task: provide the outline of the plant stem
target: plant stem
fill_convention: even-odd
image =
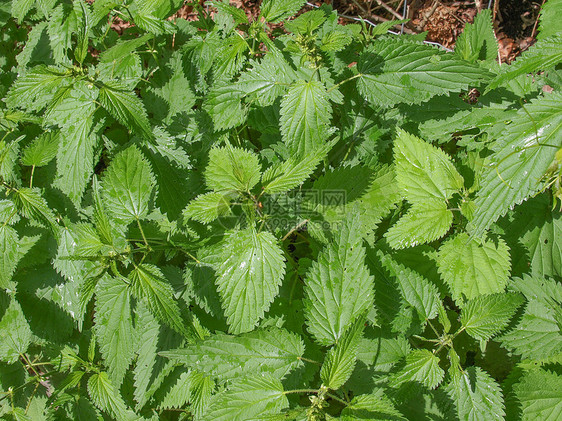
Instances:
[[[323,364],[319,362],[314,360],[303,357],[298,357],[298,359],[306,362],[321,366]]]
[[[313,389],[294,389],[292,390],[284,391],[283,394],[287,394],[304,393],[311,393],[315,394],[319,393],[319,390]]]
[[[29,188],[32,188],[33,186],[33,180],[35,168],[35,165],[33,165],[31,171],[29,186]]]
[[[309,219],[306,219],[300,222],[294,227],[283,237],[281,241],[283,242],[284,241],[294,232],[309,222]]]
[[[428,324],[431,328],[435,334],[438,339],[440,336],[440,335],[436,329],[431,322],[431,320],[427,319],[428,323]]]
[[[139,219],[137,218],[136,217],[136,221],[142,237],[144,243],[147,248],[148,251],[150,251],[150,247],[148,242],[146,238],[143,230]]]
[[[326,393],[326,397],[327,396],[336,401],[344,405],[344,406],[348,406],[349,404],[349,403],[330,393]]]
[[[337,88],[341,85],[350,81],[357,78],[364,76],[364,74],[360,73],[358,73],[358,74],[344,80],[334,85],[328,89],[327,88],[327,93],[328,93]]]

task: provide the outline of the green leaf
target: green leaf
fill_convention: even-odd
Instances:
[[[100,62],[107,63],[116,62],[120,60],[124,57],[136,51],[140,47],[144,45],[149,41],[154,38],[154,34],[146,34],[132,39],[126,40],[120,39],[116,44],[100,53]]]
[[[320,10],[311,10],[301,14],[294,19],[285,23],[285,29],[290,32],[301,35],[306,35],[311,33],[321,26],[325,22],[327,18],[327,14],[324,10]]]
[[[460,233],[443,243],[439,250],[437,258],[438,270],[444,280],[448,285],[454,300],[460,300],[464,295],[468,300],[480,295],[503,292],[507,283],[511,267],[509,249],[503,240],[499,238],[495,240],[489,239],[482,241],[470,237],[465,233]]]
[[[217,80],[224,79],[230,79],[241,70],[247,60],[247,52],[249,48],[248,41],[242,37],[241,38],[240,33],[229,36],[221,41],[221,46],[215,53],[215,62],[213,68],[213,75]]]
[[[455,412],[458,419],[470,421],[489,420],[503,420],[505,415],[503,405],[503,398],[501,390],[497,382],[479,367],[472,366],[467,368],[465,371],[454,376],[451,381],[446,387],[447,392],[453,402]]]
[[[189,336],[188,331],[182,318],[178,304],[174,299],[174,292],[172,287],[165,278],[161,270],[156,266],[149,264],[141,264],[131,271],[129,275],[132,291],[136,298],[144,300],[152,314],[162,322],[165,323],[177,332]]]
[[[10,287],[11,283],[11,279],[14,272],[21,257],[18,251],[19,237],[17,231],[13,228],[3,223],[0,227],[0,289],[6,289]]]
[[[55,132],[47,132],[39,136],[23,150],[22,157],[22,164],[28,166],[42,167],[46,165],[56,156],[60,140],[59,131]]]
[[[165,123],[170,124],[175,116],[191,109],[195,105],[196,99],[191,87],[190,81],[186,76],[183,68],[182,57],[179,55],[174,55],[168,67],[166,67],[162,73],[162,81],[150,89],[158,99],[162,100],[166,103],[164,107],[158,102],[158,114],[162,114]]]
[[[420,43],[410,42],[395,38],[375,40],[370,48],[360,56],[358,63],[359,78],[357,83],[360,94],[365,97],[374,105],[385,107],[389,107],[400,103],[417,104],[424,102],[436,95],[441,95],[451,92],[459,92],[488,78],[489,73],[485,70],[444,52],[435,47]]]
[[[283,140],[292,151],[299,155],[305,155],[318,148],[330,136],[330,122],[332,114],[332,109],[325,86],[321,82],[314,80],[308,81],[298,80],[289,90],[281,102],[281,109],[280,126]]]
[[[357,214],[359,218],[359,228],[363,237],[369,241],[373,239],[375,227],[395,206],[402,199],[395,178],[394,168],[384,165],[374,171],[369,168],[361,166],[339,168],[329,172],[318,178],[314,183],[312,193],[305,192],[307,210],[310,208],[313,218],[307,225],[312,234],[321,237],[324,244],[328,242],[323,230],[327,226],[336,227],[344,223],[347,214]],[[314,232],[315,224],[317,228]]]
[[[552,372],[540,369],[534,369],[524,374],[520,381],[513,388],[514,394],[520,405],[522,414],[521,420],[525,421],[538,420],[556,420],[562,418],[562,376]]]
[[[204,108],[211,116],[213,120],[214,130],[219,131],[229,129],[241,125],[246,121],[248,108],[243,108],[242,103],[242,99],[245,94],[230,84],[225,86],[218,85],[213,87],[207,96],[204,104]]]
[[[278,23],[294,15],[304,6],[305,0],[264,0],[261,5],[261,15],[267,22]]]
[[[101,86],[99,94],[99,101],[103,107],[110,115],[127,128],[138,135],[147,140],[152,140],[153,136],[152,131],[145,108],[141,100],[122,83],[114,82],[108,82]]]
[[[362,337],[365,324],[365,319],[360,316],[351,328],[346,331],[342,338],[338,341],[334,347],[330,349],[326,355],[325,360],[321,368],[320,377],[324,385],[331,389],[336,390],[343,386],[350,377],[355,367],[359,347],[359,343]]]
[[[520,267],[527,271],[530,262],[530,275],[538,277],[544,276],[557,277],[562,277],[562,213],[552,209],[549,195],[545,194],[527,201],[514,209],[513,218],[506,221],[504,230],[509,244],[522,244],[524,247],[518,255],[511,254],[514,262],[514,269]],[[514,253],[520,251],[515,248]]]
[[[243,9],[238,8],[227,3],[224,3],[219,0],[213,0],[211,1],[206,1],[206,5],[210,5],[214,7],[220,11],[231,16],[237,24],[248,24],[248,18]]]
[[[558,34],[540,40],[530,48],[522,53],[510,66],[502,67],[503,71],[496,76],[489,84],[484,93],[505,85],[515,78],[521,75],[531,73],[535,73],[541,70],[546,70],[562,62],[562,34]]]
[[[38,188],[27,188],[23,187],[14,192],[14,202],[18,208],[18,210],[22,216],[36,221],[45,223],[56,232],[57,224],[54,214],[41,194],[41,190]]]
[[[19,77],[11,87],[5,99],[6,105],[10,108],[21,108],[28,111],[38,111],[45,107],[51,100],[55,91],[63,84],[69,75],[67,72],[61,70],[56,67],[39,65],[35,67],[24,75]]]
[[[271,52],[264,57],[260,62],[255,61],[251,61],[252,68],[242,73],[238,81],[234,86],[248,97],[256,101],[259,105],[264,107],[273,104],[277,98],[283,94],[288,86],[297,78],[296,73],[283,57],[283,56],[275,52]]]
[[[542,187],[541,179],[553,161],[557,149],[562,147],[562,94],[553,94],[538,98],[532,101],[521,109],[510,125],[504,130],[494,146],[495,153],[490,157],[492,165],[485,169],[480,183],[482,187],[478,192],[475,202],[476,208],[473,218],[467,227],[474,236],[481,236],[488,227],[515,205],[537,193]]]
[[[439,385],[443,379],[444,375],[444,371],[439,365],[439,357],[435,355],[430,351],[426,349],[418,349],[410,352],[406,357],[406,365],[397,373],[391,377],[390,384],[393,387],[397,387],[406,382],[415,381],[420,383],[432,390]]]
[[[13,201],[6,199],[2,199],[0,202],[0,224],[4,225],[13,225],[17,223],[20,219],[17,213],[17,209]]]
[[[513,291],[522,293],[528,301],[522,315],[518,318],[515,327],[498,338],[504,347],[523,357],[538,360],[547,359],[562,353],[562,332],[556,318],[556,310],[562,302],[562,285],[554,280],[535,278],[526,275],[522,278],[516,278],[511,286]]]
[[[123,420],[131,419],[130,412],[126,407],[124,401],[119,392],[111,382],[106,372],[102,371],[101,372],[92,374],[87,383],[87,387],[88,393],[91,399],[98,408],[113,416],[118,419]]]
[[[210,378],[196,371],[182,373],[178,380],[166,395],[159,406],[160,409],[180,408],[191,401],[190,409],[197,417],[201,417],[203,412],[211,398],[211,394],[214,384]]]
[[[108,375],[115,387],[119,388],[134,356],[134,328],[132,323],[131,308],[128,285],[121,279],[106,276],[97,284],[94,331],[100,347],[100,351],[108,367]]]
[[[82,0],[73,0],[73,6],[74,14],[76,18],[77,36],[77,41],[74,53],[77,62],[81,65],[86,57],[88,51],[90,24],[90,11],[89,6]]]
[[[151,14],[146,11],[139,11],[133,14],[134,20],[135,25],[144,30],[152,33],[156,35],[171,34],[175,32],[175,26],[169,21],[162,19],[160,19]]]
[[[299,186],[307,180],[318,165],[326,156],[335,143],[335,141],[327,143],[308,153],[303,158],[292,157],[277,166],[268,168],[263,174],[262,181],[264,192],[271,194],[283,193]]]
[[[85,259],[76,258],[75,253],[77,247],[78,236],[74,229],[65,228],[60,231],[57,241],[58,243],[57,255],[52,264],[55,269],[70,282],[76,282],[80,284],[84,281],[91,277],[99,274],[104,269],[100,269],[101,265],[98,261]],[[87,302],[82,304],[87,304]]]
[[[0,141],[0,177],[7,182],[18,183],[20,178],[19,172],[19,168],[17,164],[17,160],[20,150],[20,142],[24,137],[23,135],[7,143],[4,140]]]
[[[188,173],[185,168],[180,167],[176,161],[170,161],[168,153],[173,154],[179,160],[183,160],[186,156],[182,149],[170,149],[166,146],[156,146],[150,144],[144,146],[141,152],[147,158],[158,187],[158,194],[154,200],[154,206],[171,221],[176,219],[187,204],[188,200],[187,194],[179,194],[179,192],[186,192],[193,188],[193,181],[192,174]]]
[[[382,389],[379,389],[371,394],[366,394],[355,396],[348,406],[347,406],[342,410],[341,419],[344,421],[356,421],[379,420],[391,421],[398,420],[404,420],[406,419],[394,406],[391,400],[384,394]]]
[[[209,153],[209,163],[205,170],[205,178],[207,186],[216,192],[224,192],[233,191],[246,192],[253,188],[259,181],[261,173],[261,167],[258,157],[255,153],[228,145],[227,147],[213,148]]]
[[[506,294],[495,294],[477,297],[469,301],[467,305],[461,310],[461,323],[463,327],[469,335],[480,341],[487,341],[505,328],[516,311],[519,306],[524,302],[523,298],[520,294],[508,293]]]
[[[11,11],[12,16],[17,19],[19,25],[23,20],[28,13],[32,8],[36,0],[12,0],[12,4]]]
[[[58,147],[57,160],[57,178],[53,184],[69,197],[74,203],[79,204],[89,181],[94,171],[94,150],[98,142],[96,136],[92,131],[93,122],[91,117],[82,119],[74,125],[67,126],[61,130],[60,142]]]
[[[25,71],[26,68],[31,67],[29,63],[38,62],[42,62],[49,61],[50,48],[47,33],[47,21],[42,21],[32,26],[27,35],[27,40],[21,51],[16,57],[19,71]]]
[[[283,386],[279,380],[269,375],[262,376],[248,377],[232,383],[227,390],[214,396],[211,405],[202,418],[203,421],[239,421],[255,419],[262,419],[268,415],[278,414],[289,405],[283,389]]]
[[[541,9],[539,28],[539,33],[536,37],[540,40],[545,39],[557,33],[562,32],[558,24],[562,18],[561,8],[562,8],[562,0],[547,0],[543,5]]]
[[[473,63],[479,60],[483,60],[491,62],[497,60],[498,54],[498,44],[495,35],[492,22],[492,13],[490,9],[484,9],[479,12],[472,24],[467,23],[462,33],[457,39],[455,45],[455,52],[460,58]]]
[[[143,300],[137,304],[135,310],[137,317],[135,318],[136,332],[136,336],[138,339],[136,352],[138,356],[134,370],[134,389],[133,396],[136,403],[136,409],[139,410],[151,399],[150,387],[154,385],[158,370],[161,366],[163,358],[159,360],[157,355],[159,340],[161,333],[160,325]]]
[[[328,31],[323,34],[322,41],[321,50],[327,52],[335,52],[343,50],[352,40],[351,31],[346,31],[344,27],[340,26],[336,26],[334,30]]]
[[[211,192],[197,196],[194,200],[193,199],[183,213],[184,218],[188,219],[192,219],[202,223],[207,224],[222,216],[226,215],[230,213],[230,198],[228,194]]]
[[[374,280],[365,264],[365,250],[362,245],[362,238],[358,229],[357,220],[345,222],[340,228],[333,242],[324,248],[308,272],[305,281],[305,313],[308,330],[321,345],[330,345],[338,342],[344,333],[357,318],[372,305]]]
[[[379,338],[373,339],[363,338],[360,342],[359,346],[358,359],[368,366],[378,371],[385,372],[389,372],[393,367],[407,356],[410,351],[410,346],[408,340],[403,336],[398,336],[394,338]]]
[[[197,419],[202,418],[203,414],[207,408],[212,398],[211,394],[214,388],[214,382],[208,377],[198,373],[192,377],[191,381],[192,383],[192,387],[190,391],[190,408]]]
[[[244,230],[233,233],[225,240],[222,255],[222,262],[218,268],[216,283],[229,328],[232,333],[242,333],[252,330],[263,316],[278,293],[285,270],[284,257],[275,237],[271,233],[264,231],[258,233],[252,227]]]
[[[453,221],[453,215],[451,211],[447,209],[447,204],[443,201],[433,199],[429,199],[425,202],[419,202],[414,204],[405,215],[400,218],[397,223],[390,228],[385,234],[386,239],[392,248],[399,249],[410,247],[434,241],[445,235],[449,229]]]
[[[275,328],[261,329],[235,336],[218,333],[180,349],[162,352],[160,354],[188,367],[195,367],[200,371],[209,375],[223,382],[238,377],[251,375],[257,373],[269,373],[280,380],[302,364],[300,360],[304,352],[304,345],[300,337],[296,334],[283,329]]]
[[[51,101],[43,118],[43,123],[45,126],[50,125],[57,125],[61,128],[68,128],[74,125],[78,125],[85,119],[91,119],[98,106],[97,99],[99,91],[95,86],[88,82],[82,81],[78,81],[71,85],[61,87],[55,94],[52,101]],[[81,113],[76,113],[77,108],[81,110]]]
[[[17,362],[21,354],[25,353],[31,342],[32,337],[32,333],[28,323],[20,305],[14,296],[10,302],[0,321],[0,360],[10,364]]]
[[[150,167],[145,158],[136,146],[131,146],[114,157],[104,175],[102,184],[104,201],[105,206],[115,219],[124,223],[128,223],[145,217],[148,213],[150,200],[155,184],[155,180]]]
[[[446,200],[463,188],[464,181],[453,165],[449,156],[444,152],[419,138],[399,129],[394,146],[394,156],[396,168],[396,180],[406,199],[412,203],[421,202],[425,203],[429,199]]]
[[[405,301],[416,310],[422,322],[433,319],[437,316],[439,305],[441,301],[437,287],[417,272],[404,264],[401,260],[407,259],[400,259],[400,255],[394,256],[382,250],[377,253],[384,267],[389,271],[391,276],[395,278],[402,296]]]
[[[55,63],[60,64],[71,64],[71,61],[68,57],[68,51],[72,46],[72,35],[76,22],[76,18],[73,11],[71,11],[60,4],[50,13],[47,29],[50,41],[50,45],[52,50]]]

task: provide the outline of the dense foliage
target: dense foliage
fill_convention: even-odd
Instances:
[[[166,419],[227,420],[551,420],[562,419],[562,189],[562,35],[559,24],[560,0],[548,0],[543,8],[538,42],[511,65],[499,65],[490,11],[482,11],[459,38],[454,53],[423,43],[423,35],[388,35],[387,30],[397,22],[372,27],[362,23],[342,25],[328,5],[302,13],[303,0],[263,0],[259,17],[250,21],[245,12],[219,0],[192,4],[200,18],[194,22],[171,17],[182,4],[180,0],[0,0],[1,50],[0,129],[0,418],[21,420]]]

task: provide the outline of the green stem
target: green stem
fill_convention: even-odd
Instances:
[[[436,329],[433,325],[431,321],[432,320],[427,319],[428,324],[431,328],[435,334],[438,339],[440,336],[440,335]]]
[[[9,223],[12,218],[17,212],[17,210],[14,210],[11,214],[2,225],[2,227],[4,227]]]
[[[150,247],[148,242],[146,238],[143,230],[139,219],[137,218],[136,217],[136,221],[142,237],[144,243],[147,248],[148,251],[150,251]]]
[[[291,286],[291,288],[289,296],[289,308],[292,304],[292,301],[294,293],[294,291],[296,287],[297,281],[299,278],[298,272],[296,270],[293,282]]]
[[[100,41],[104,47],[105,48],[107,49],[107,47],[105,44],[105,39],[107,36],[111,27],[114,17],[110,14],[108,17],[108,25]]]
[[[306,219],[300,222],[294,227],[283,237],[281,241],[283,242],[284,241],[294,232],[309,222],[309,219]]]
[[[8,131],[7,131],[4,135],[0,141],[1,142],[3,142],[8,135],[13,132],[13,129],[12,129]]]
[[[359,73],[358,74],[351,77],[340,82],[335,85],[334,85],[328,89],[327,88],[327,93],[328,93],[342,85],[354,79],[364,76],[364,75],[365,74]]]
[[[314,360],[303,357],[298,357],[299,360],[303,361],[317,365],[321,366],[323,364],[319,362]]]
[[[184,253],[189,257],[193,259],[196,263],[201,264],[201,263],[197,258],[187,251],[180,248],[177,248],[180,250]]]
[[[40,384],[41,383],[37,383],[30,397],[26,406],[24,414],[25,413],[26,415],[28,411],[34,397]]]
[[[284,395],[288,394],[305,393],[309,393],[318,394],[319,392],[319,390],[313,389],[294,389],[292,390],[288,390],[283,392]]]
[[[58,371],[50,371],[52,372],[45,373],[40,376],[35,376],[33,377],[25,383],[12,389],[11,393],[9,392],[3,392],[1,393],[6,393],[6,395],[2,397],[0,397],[0,401],[7,398],[7,397],[12,395],[13,393],[14,392],[23,388],[24,388],[30,384],[32,384],[35,382],[39,382],[44,378],[48,377],[56,373],[58,373]]]
[[[344,405],[344,406],[348,406],[349,404],[349,403],[330,393],[326,393],[326,397],[327,396],[336,401]]]
[[[31,171],[29,186],[29,188],[32,188],[33,186],[33,180],[35,168],[35,165],[33,165]]]

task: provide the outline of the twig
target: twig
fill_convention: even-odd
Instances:
[[[422,29],[424,27],[428,20],[434,13],[439,5],[440,4],[436,1],[435,0],[431,8],[428,13],[424,13],[422,20],[420,22],[417,26],[418,29]]]
[[[356,0],[352,0],[352,1],[361,11],[367,15],[369,15],[369,11],[366,9],[365,9],[363,5]]]
[[[541,9],[539,14],[538,14],[533,27],[531,35],[531,38],[534,38],[536,34],[537,27],[539,20],[539,18],[542,12],[542,7],[544,6],[545,0],[543,0],[541,5]]]
[[[402,19],[406,19],[407,17],[407,9],[408,11],[407,4],[407,0],[404,0],[403,7]],[[400,34],[403,34],[405,31],[405,24],[403,23],[402,22]]]
[[[375,0],[375,1],[378,5],[382,7],[398,19],[403,19],[403,17],[392,8],[385,3],[381,0]]]
[[[439,5],[443,6],[451,16],[452,16],[458,21],[463,24],[466,24],[466,21],[465,21],[460,18],[453,12],[443,4],[440,0],[435,0],[437,1]]]
[[[344,18],[352,20],[358,22],[364,22],[372,26],[376,27],[377,25],[371,21],[366,19],[349,15],[338,13],[338,16]],[[369,18],[378,22],[386,22],[390,20],[377,15],[371,15]],[[415,34],[415,32],[407,28],[404,28],[404,33],[411,34]],[[305,3],[310,7],[311,7],[316,9],[320,7],[316,5],[309,2]],[[439,44],[435,43],[428,42],[426,43],[438,45],[447,50],[452,51],[447,49]],[[390,33],[394,35],[398,35],[398,32],[388,31]],[[399,25],[394,26],[399,28]]]

